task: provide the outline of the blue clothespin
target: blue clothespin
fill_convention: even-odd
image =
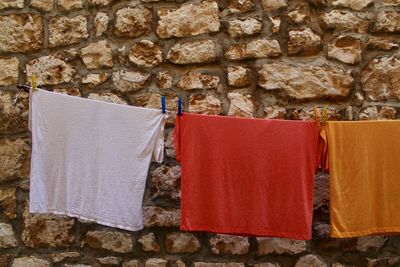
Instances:
[[[178,116],[181,116],[182,114],[182,97],[179,97],[178,102]]]
[[[162,109],[162,113],[165,114],[166,114],[166,98],[167,97],[163,96],[161,98]]]

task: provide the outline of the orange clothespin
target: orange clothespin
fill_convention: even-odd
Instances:
[[[315,106],[314,107],[314,120],[319,121],[321,116],[321,115],[318,108]]]
[[[31,84],[32,92],[35,92],[37,89],[37,77],[35,73],[33,73],[31,77]]]

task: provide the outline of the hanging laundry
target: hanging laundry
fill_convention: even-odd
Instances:
[[[331,236],[343,238],[379,234],[387,234],[400,233],[400,166],[399,162],[400,156],[400,121],[360,121],[356,122],[325,122],[321,135],[327,142],[327,161],[324,165],[330,172],[330,200]]]
[[[143,108],[104,102],[50,92],[39,89],[31,94],[31,116],[32,146],[30,204],[29,210],[33,213],[45,213],[62,214],[87,220],[113,227],[135,231],[143,228],[142,205],[144,191],[149,165],[152,159],[159,162],[163,159],[164,133],[165,116],[160,110]]]
[[[174,135],[174,140],[177,160],[181,162],[181,186],[182,190],[181,211],[181,230],[194,231],[204,231],[230,234],[283,237],[297,239],[311,239],[311,233],[313,202],[313,178],[318,165],[318,127],[316,122],[237,118],[218,116],[200,115],[183,113],[182,117],[178,115]]]

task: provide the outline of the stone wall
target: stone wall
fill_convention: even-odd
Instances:
[[[400,0],[223,0],[219,1],[105,0],[0,0],[0,262],[0,266],[76,266],[214,267],[341,266],[400,266],[400,237],[374,237],[343,239],[329,239],[329,206],[328,177],[321,173],[315,177],[315,211],[312,241],[298,241],[274,238],[238,237],[205,233],[185,233],[179,231],[180,169],[174,158],[171,136],[178,95],[183,97],[185,110],[196,113],[279,119],[312,119],[314,106],[329,108],[329,118],[343,120],[394,119],[398,117],[400,93],[400,60],[398,56],[400,27]],[[160,108],[160,95],[166,95],[171,115],[166,133],[166,156],[163,164],[151,165],[144,203],[145,229],[138,232],[121,231],[65,217],[29,214],[26,208],[29,191],[30,134],[27,128],[28,103],[27,94],[23,92],[15,103],[16,85],[29,83],[32,73],[37,73],[39,86],[68,94],[124,104]]]

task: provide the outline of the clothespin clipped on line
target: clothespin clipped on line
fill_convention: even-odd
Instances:
[[[326,106],[324,107],[322,111],[322,116],[319,110],[315,105],[314,107],[314,119],[320,121],[322,123],[326,122],[328,119],[328,110]]]
[[[37,89],[37,77],[35,73],[33,73],[31,77],[31,84],[32,92],[35,92]]]
[[[162,112],[164,114],[166,114],[166,97],[164,96],[161,97]]]
[[[325,122],[328,121],[328,110],[326,106],[323,108],[321,119],[321,122]]]
[[[31,89],[33,93],[34,92],[37,90],[37,78],[36,74],[32,74],[31,79],[31,86],[25,85],[17,85],[17,87],[19,90],[19,91],[16,96],[14,100],[14,105],[16,105],[20,96],[21,92],[23,91],[29,94]]]
[[[182,97],[179,97],[178,100],[178,116],[182,116]]]

